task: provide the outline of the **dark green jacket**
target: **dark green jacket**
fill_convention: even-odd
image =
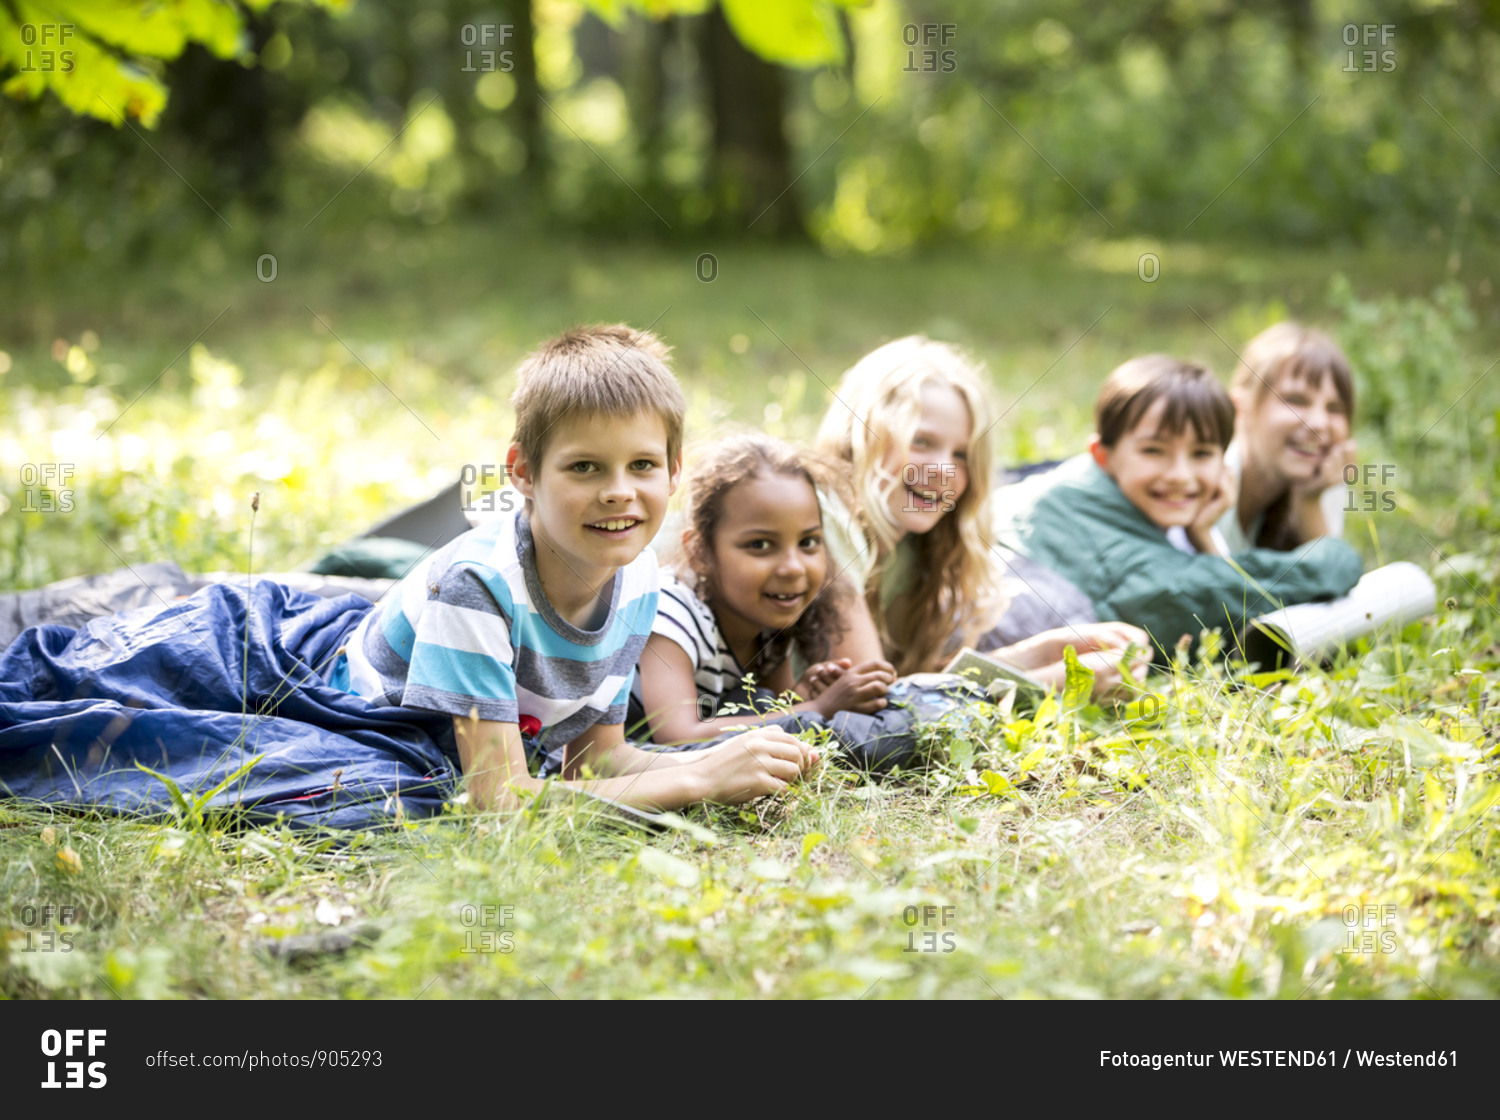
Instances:
[[[1122,620],[1149,631],[1159,649],[1170,649],[1184,633],[1195,637],[1205,628],[1221,627],[1230,643],[1250,619],[1286,605],[1337,598],[1348,593],[1363,574],[1359,554],[1343,541],[1322,536],[1286,552],[1258,548],[1238,553],[1230,560],[1212,555],[1190,555],[1177,549],[1129,500],[1088,454],[1073,457],[1053,470],[1003,488],[996,494],[996,541],[1057,571],[1077,584],[1092,601],[1100,619]]]

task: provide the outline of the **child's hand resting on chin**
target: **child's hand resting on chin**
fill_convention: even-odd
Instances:
[[[1225,465],[1221,469],[1216,487],[1207,497],[1194,520],[1184,529],[1189,541],[1200,554],[1220,555],[1221,551],[1213,539],[1212,530],[1225,513],[1236,506],[1239,493],[1239,481],[1237,476]]]

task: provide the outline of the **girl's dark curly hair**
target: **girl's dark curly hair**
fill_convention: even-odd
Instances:
[[[843,467],[832,460],[759,433],[741,433],[719,438],[696,453],[686,479],[686,524],[695,532],[667,563],[685,564],[697,579],[697,592],[712,608],[717,582],[712,556],[712,543],[723,516],[725,500],[732,489],[750,479],[777,475],[803,478],[817,492],[832,494],[852,508],[853,500]],[[842,617],[851,591],[829,571],[828,579],[793,625],[781,631],[763,631],[758,642],[759,652],[744,670],[761,681],[784,662],[794,647],[809,664],[823,659],[846,628]]]

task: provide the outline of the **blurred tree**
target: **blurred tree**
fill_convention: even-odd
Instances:
[[[699,25],[698,43],[706,96],[713,128],[708,184],[714,223],[728,233],[751,229],[764,234],[802,237],[807,233],[792,185],[790,147],[785,130],[787,92],[783,67],[808,68],[841,64],[848,54],[846,32],[840,16],[845,7],[866,5],[867,0],[721,0],[717,6],[701,0],[585,0],[600,15],[617,21],[622,7],[632,7],[655,19],[705,13]],[[637,99],[638,117],[650,129],[660,110],[646,78],[647,86]],[[652,130],[641,146],[650,163],[658,133]]]
[[[700,48],[713,127],[709,185],[716,225],[727,233],[753,229],[762,234],[802,237],[806,232],[792,187],[789,145],[784,131],[785,93],[781,69],[746,48],[732,30],[723,9],[715,8],[702,20]]]
[[[938,240],[1270,239],[1305,244],[1374,240],[1448,242],[1457,261],[1465,243],[1500,228],[1500,118],[1487,109],[1499,96],[1500,5],[1490,0],[1389,0],[1367,25],[1317,0],[1183,0],[1135,7],[1098,0],[692,0],[358,0],[156,0],[0,0],[0,70],[16,103],[0,103],[0,261],[24,271],[197,251],[205,220],[255,234],[233,211],[247,202],[315,213],[338,193],[326,216],[387,239],[390,223],[437,223],[456,209],[613,235],[686,236],[703,227],[811,235],[837,251],[890,252]],[[509,24],[507,73],[465,70],[464,30],[470,23]],[[957,66],[927,72],[920,35],[945,27]],[[146,145],[120,125],[124,118],[159,129]],[[188,183],[206,204],[182,206]]]
[[[532,0],[503,0],[502,9],[514,29],[513,76],[516,82],[516,96],[512,106],[517,125],[517,131],[525,152],[524,175],[534,196],[540,198],[545,194],[548,177],[548,158],[542,116],[545,110],[541,103],[535,49],[535,26],[532,9]]]

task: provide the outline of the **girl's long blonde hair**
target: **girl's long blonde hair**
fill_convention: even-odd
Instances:
[[[910,336],[887,343],[864,357],[844,375],[818,433],[818,449],[850,464],[857,501],[856,515],[879,556],[864,591],[883,644],[899,672],[905,674],[934,668],[957,632],[969,646],[996,623],[1008,604],[985,524],[992,482],[992,457],[988,436],[995,417],[978,366],[953,346],[920,336]],[[951,511],[928,532],[912,538],[911,544],[918,552],[905,608],[888,619],[880,604],[880,577],[892,561],[901,532],[890,512],[890,497],[904,481],[886,470],[882,462],[889,447],[909,447],[921,417],[921,389],[930,383],[951,388],[965,401],[973,423],[967,463],[968,484]]]

